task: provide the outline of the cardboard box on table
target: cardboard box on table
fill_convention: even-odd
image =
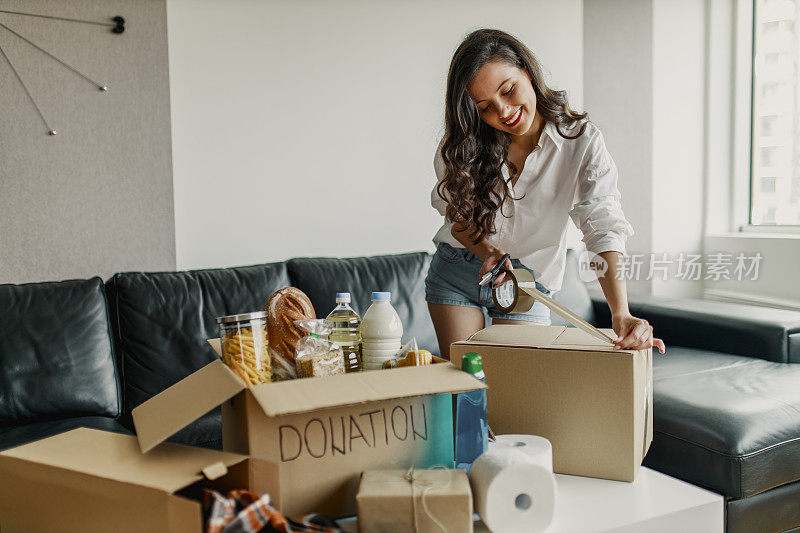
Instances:
[[[402,531],[421,533],[473,533],[473,499],[467,472],[461,469],[429,469],[425,470],[390,470],[364,471],[357,496],[359,533],[392,533]]]
[[[471,339],[451,345],[451,361],[457,364],[465,352],[478,352],[481,356],[486,377],[489,425],[496,434],[529,434],[542,436],[550,440],[553,446],[554,472],[623,481],[632,481],[652,441],[652,350],[615,350],[611,344],[576,328],[559,326],[525,325],[493,325],[473,335]],[[601,330],[615,337],[613,330]]]
[[[240,455],[167,443],[147,454],[141,454],[136,437],[92,429],[82,428],[0,452],[0,532],[11,533],[22,531],[97,532],[134,532],[151,531],[199,533],[203,530],[201,506],[202,488],[213,488],[224,493],[237,487],[259,493],[277,493],[280,465]]]
[[[317,378],[308,378],[264,384],[249,388],[220,360],[211,363],[133,410],[133,418],[142,451],[146,453],[168,437],[220,404],[222,408],[223,450],[279,463],[280,491],[272,496],[275,506],[289,516],[319,511],[334,518],[356,514],[355,499],[361,472],[368,469],[425,468],[435,465],[451,467],[453,463],[452,393],[486,387],[482,383],[443,360],[437,358],[435,364]],[[212,347],[220,354],[219,340],[211,340]]]

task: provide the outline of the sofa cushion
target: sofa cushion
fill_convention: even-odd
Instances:
[[[111,418],[102,416],[89,416],[87,417],[76,417],[21,425],[0,430],[0,450],[11,448],[78,428],[84,427],[128,434],[131,433],[117,421]]]
[[[726,501],[726,533],[780,532],[793,533],[800,532],[800,481],[781,486],[748,498]]]
[[[0,427],[75,416],[99,415],[113,418],[119,416],[121,399],[119,381],[114,357],[106,297],[100,277],[85,280],[0,286]]]
[[[110,300],[118,350],[123,362],[126,412],[217,358],[206,339],[219,337],[217,317],[261,310],[269,296],[276,290],[290,284],[283,262],[251,266],[221,269],[155,273],[122,273],[114,275],[107,285]]]
[[[800,479],[800,365],[770,362],[765,360],[694,349],[668,346],[666,354],[654,356],[654,440],[645,461],[646,465],[666,473],[735,498],[747,497]]]
[[[171,436],[166,441],[185,445],[202,447],[211,449],[222,450],[222,427],[221,408],[217,407],[204,415],[200,418]]]
[[[318,317],[323,318],[335,307],[335,293],[340,292],[351,292],[353,309],[362,317],[371,304],[371,292],[376,291],[390,291],[392,295],[392,304],[400,317],[404,327],[403,343],[415,336],[420,347],[438,354],[438,343],[425,300],[425,289],[424,282],[431,256],[423,252],[402,254],[340,259],[332,258],[297,258],[288,261],[288,268],[292,284],[307,294],[313,304]]]
[[[579,276],[579,265],[575,251],[568,248],[567,253],[565,273],[561,290],[553,295],[553,299],[573,312],[588,322],[594,324],[597,322],[591,297],[584,283]],[[573,326],[572,324],[565,320],[558,314],[551,311],[551,325]]]

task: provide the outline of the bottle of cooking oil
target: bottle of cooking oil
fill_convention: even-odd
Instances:
[[[360,339],[360,330],[361,318],[350,306],[351,298],[350,293],[336,293],[336,301],[337,305],[327,318],[333,325],[329,340],[342,348],[345,360],[345,368],[348,373],[361,371]]]

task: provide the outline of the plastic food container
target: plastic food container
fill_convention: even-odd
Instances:
[[[271,381],[271,364],[268,352],[268,342],[266,322],[267,313],[263,311],[222,317],[217,318],[220,330],[222,357],[225,364],[245,382],[248,386],[252,386]]]

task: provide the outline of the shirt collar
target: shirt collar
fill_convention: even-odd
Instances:
[[[542,145],[543,141],[542,136],[547,135],[559,151],[561,151],[561,148],[565,139],[558,133],[556,126],[553,122],[547,121],[543,129],[543,133],[538,142],[538,146]],[[507,164],[503,163],[501,170],[501,174],[507,179],[509,175]],[[510,183],[509,188],[510,190]]]
[[[552,141],[560,152],[562,146],[565,139],[558,132],[555,123],[547,121],[545,126],[543,130],[543,134],[546,134]],[[540,139],[540,145],[541,143],[541,137]]]

